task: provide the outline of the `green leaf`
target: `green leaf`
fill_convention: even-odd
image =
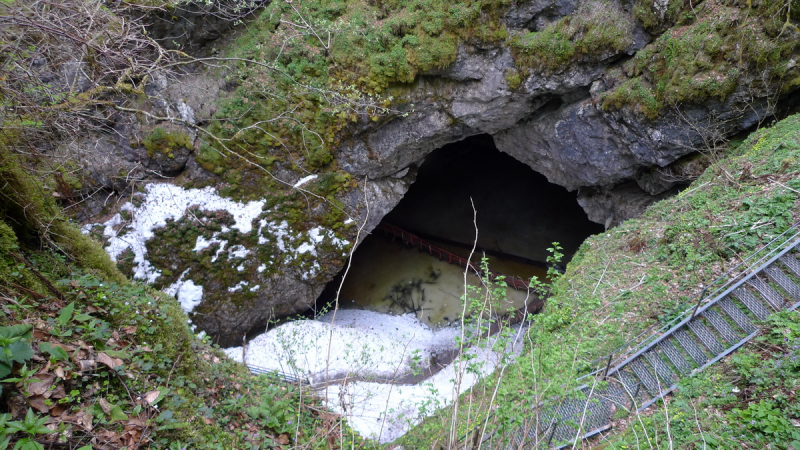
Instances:
[[[123,359],[125,359],[129,358],[129,356],[127,352],[118,350],[104,350],[103,352],[112,357]]]
[[[85,322],[92,319],[92,316],[88,314],[84,313],[80,313],[75,315],[74,319],[79,322]]]
[[[21,340],[13,343],[7,348],[11,353],[9,360],[14,362],[23,363],[32,358],[34,354],[31,345],[27,342]]]
[[[171,419],[173,416],[173,414],[171,410],[164,410],[156,419],[156,421],[160,423],[161,422]]]
[[[51,358],[57,361],[61,360],[68,359],[69,355],[64,349],[58,346],[55,346],[49,343],[43,342],[39,344],[39,348],[41,352],[49,354]]]
[[[66,325],[72,317],[74,310],[75,306],[74,301],[68,305],[60,310],[59,315],[57,319],[57,323],[62,326]]]
[[[110,415],[112,419],[121,421],[128,420],[128,416],[124,413],[120,406],[116,405],[112,405],[110,412]]]
[[[0,362],[0,379],[3,379],[11,373],[11,366],[5,362],[1,361]],[[2,392],[1,390],[0,393]]]
[[[72,329],[68,329],[60,333],[57,329],[53,328],[53,329],[49,330],[50,334],[54,336],[63,337],[67,337],[71,336],[73,331]]]
[[[22,422],[18,421],[11,421],[13,422],[8,422],[6,428],[8,434],[12,434],[18,432],[24,431],[27,429],[26,428]]]
[[[9,338],[20,337],[27,340],[30,340],[33,326],[29,324],[19,324],[6,327],[0,327],[0,337],[5,338]]]
[[[14,447],[15,450],[19,449],[20,450],[44,450],[43,446],[37,442],[32,440],[29,438],[24,438],[19,440]]]

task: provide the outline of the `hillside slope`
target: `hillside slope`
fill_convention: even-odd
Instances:
[[[800,220],[800,115],[795,114],[738,142],[722,154],[708,155],[717,160],[681,194],[651,206],[641,218],[630,220],[602,234],[587,239],[569,265],[566,274],[555,282],[543,313],[533,318],[527,351],[501,375],[493,377],[462,401],[458,433],[471,436],[478,418],[486,418],[485,410],[491,409],[487,429],[510,435],[522,428],[537,426],[533,405],[558,398],[571,390],[578,376],[604,367],[609,353],[624,351],[643,331],[692,306],[694,297],[706,286],[747,255]],[[620,437],[602,438],[597,445],[611,441],[634,447],[647,445],[642,439],[670,440],[685,445],[699,442],[698,426],[707,442],[724,442],[725,448],[743,445],[746,449],[758,442],[781,442],[784,449],[796,437],[788,423],[798,423],[797,404],[794,395],[795,383],[789,374],[796,370],[796,313],[781,313],[765,323],[764,338],[733,355],[719,367],[683,382],[669,408],[653,407],[645,419],[628,418],[620,412],[618,425],[636,424]],[[410,448],[439,446],[450,422],[451,408],[423,424],[403,440]],[[695,424],[684,423],[701,405],[715,411],[713,416],[697,418]]]
[[[149,448],[320,448],[371,447],[348,431],[342,420],[321,408],[319,400],[303,390],[266,376],[255,376],[191,331],[186,314],[175,299],[143,284],[126,281],[102,249],[65,218],[49,196],[42,196],[43,187],[20,166],[19,159],[0,144],[0,309],[0,448],[39,449],[57,447],[90,449]]]

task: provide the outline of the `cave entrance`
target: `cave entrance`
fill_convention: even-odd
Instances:
[[[542,175],[497,149],[491,136],[480,135],[447,145],[431,153],[420,167],[415,181],[399,204],[382,220],[416,235],[435,246],[463,257],[468,257],[478,228],[477,250],[472,262],[479,262],[483,254],[488,257],[490,271],[528,279],[534,275],[545,277],[547,249],[554,242],[559,242],[565,255],[562,263],[566,264],[586,237],[603,231],[603,227],[590,221],[577,202],[576,194],[551,183]],[[459,298],[464,293],[462,268],[405,245],[396,235],[394,239],[376,229],[357,248],[340,295],[340,307],[365,309],[394,313],[414,312],[429,325],[440,325],[458,320],[462,307]],[[527,292],[507,289],[508,302],[503,308],[514,309],[522,307],[529,298]],[[325,304],[334,298],[342,275],[330,283],[317,305]],[[468,283],[478,284],[477,276]],[[477,218],[473,224],[473,205]]]

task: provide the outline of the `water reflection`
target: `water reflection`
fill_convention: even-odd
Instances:
[[[339,304],[340,308],[363,309],[393,314],[415,313],[420,320],[430,326],[440,326],[459,322],[465,308],[461,299],[464,294],[464,268],[441,261],[428,254],[376,234],[365,239],[354,256],[352,264],[341,290]],[[546,277],[546,270],[542,265],[536,266],[508,258],[489,256],[490,270],[527,279],[533,276]],[[527,292],[507,288],[505,301],[490,310],[492,314],[503,313],[521,308],[531,299]],[[469,257],[469,250],[455,245],[439,242],[430,242],[435,245],[464,257]],[[466,279],[468,286],[481,286],[479,278],[473,274],[469,274]],[[481,255],[475,255],[472,260],[478,263]],[[481,292],[473,295],[486,295],[485,288],[481,288]]]

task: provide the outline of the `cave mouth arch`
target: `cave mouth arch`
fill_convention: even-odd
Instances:
[[[550,182],[542,175],[505,153],[499,151],[490,135],[482,134],[446,145],[430,153],[420,165],[416,179],[400,202],[383,220],[413,232],[471,246],[475,237],[475,227],[473,223],[473,203],[478,232],[477,247],[489,253],[498,253],[534,261],[545,261],[548,255],[547,249],[554,242],[561,243],[566,263],[585,239],[589,236],[603,231],[603,227],[589,220],[577,201],[577,194]]]
[[[416,179],[400,202],[383,218],[383,222],[399,227],[437,246],[462,257],[468,257],[475,238],[477,224],[477,250],[472,262],[478,262],[483,253],[490,258],[490,270],[528,280],[532,275],[545,276],[545,264],[552,242],[558,242],[563,249],[562,263],[566,264],[586,237],[603,231],[603,227],[589,220],[577,201],[577,195],[547,181],[546,177],[497,149],[491,135],[478,135],[442,147],[429,154],[419,166]],[[314,312],[326,310],[340,293],[339,307],[367,309],[393,313],[418,312],[418,318],[432,325],[453,322],[460,310],[458,299],[463,289],[462,269],[392,241],[381,231],[375,230],[360,243],[353,255],[351,265],[330,282],[317,301]],[[509,302],[517,308],[526,304],[526,294],[508,291]],[[348,278],[342,283],[345,270]]]

